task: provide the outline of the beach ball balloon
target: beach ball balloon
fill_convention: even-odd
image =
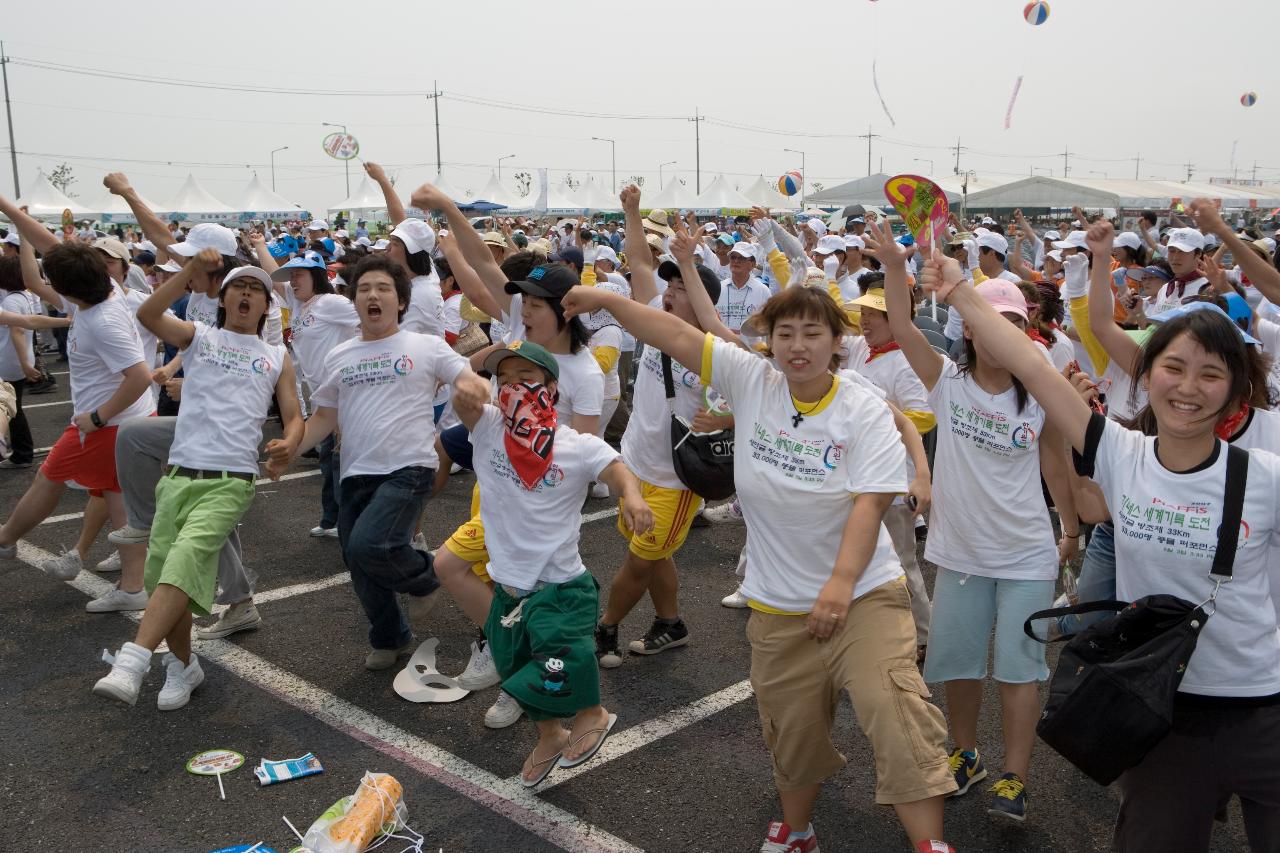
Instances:
[[[789,196],[793,196],[799,193],[803,183],[802,174],[798,171],[792,170],[779,177],[777,184],[777,188],[782,195]]]
[[[1240,100],[1241,104],[1246,107],[1251,107],[1257,102],[1257,96],[1256,92],[1249,91],[1241,95]]]
[[[1024,18],[1029,24],[1037,26],[1045,23],[1049,16],[1050,10],[1048,2],[1030,2],[1024,8]]]

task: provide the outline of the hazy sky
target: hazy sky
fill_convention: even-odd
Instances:
[[[479,105],[461,99],[488,99],[545,110],[640,116],[708,116],[701,128],[702,183],[722,172],[739,185],[801,166],[795,148],[806,152],[808,180],[829,186],[867,174],[867,125],[873,133],[873,170],[923,172],[950,173],[959,136],[961,168],[982,174],[1062,174],[1064,148],[1074,176],[1132,178],[1139,153],[1142,178],[1184,179],[1189,160],[1196,180],[1231,174],[1233,144],[1238,174],[1280,181],[1280,82],[1273,51],[1280,6],[1261,0],[1053,0],[1048,23],[1032,27],[1022,19],[1023,0],[852,0],[830,3],[568,2],[564,3],[454,2],[202,4],[197,15],[176,2],[70,3],[13,3],[0,30],[5,44],[21,180],[66,161],[74,167],[80,199],[98,198],[102,174],[122,168],[144,195],[163,205],[190,171],[216,196],[233,197],[255,171],[270,185],[270,149],[290,146],[276,155],[276,189],[304,206],[320,210],[345,198],[343,166],[322,152],[323,122],[344,122],[361,143],[361,156],[386,164],[404,192],[434,175],[436,154],[431,101],[421,96],[313,95],[236,92],[70,74],[18,64],[22,60],[173,80],[333,92],[423,92],[439,80],[443,174],[461,189],[479,190],[503,154],[503,176],[546,166],[554,183],[568,171],[610,185],[610,145],[590,137],[615,138],[618,179],[639,173],[656,192],[659,169],[694,183],[694,124],[684,118],[593,118]],[[1009,131],[1002,124],[1018,75],[1024,77]],[[872,87],[873,59],[886,104],[897,122],[892,127]],[[7,147],[0,168],[0,192],[13,192]],[[1253,90],[1259,103],[1244,109],[1239,96]],[[352,162],[352,187],[362,171]]]

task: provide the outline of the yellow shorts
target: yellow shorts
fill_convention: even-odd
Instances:
[[[473,487],[471,506],[472,517],[455,531],[444,545],[449,552],[472,564],[472,572],[488,583],[489,578],[486,569],[489,558],[486,547],[484,526],[479,513],[480,507],[479,484]]]
[[[624,501],[619,501],[618,531],[630,542],[630,552],[643,559],[658,560],[671,556],[684,544],[694,517],[702,505],[702,499],[689,490],[659,487],[641,480],[640,485],[643,498],[653,511],[655,527],[649,534],[637,535],[629,528],[621,511]]]

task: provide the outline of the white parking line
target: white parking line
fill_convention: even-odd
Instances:
[[[68,399],[68,400],[39,403],[32,404],[24,402],[23,407],[22,407],[24,411],[32,409],[63,405],[70,405],[72,401]]]
[[[195,641],[192,646],[206,661],[217,663],[235,675],[336,730],[359,741],[393,759],[409,765],[432,780],[497,813],[558,848],[573,853],[643,853],[637,847],[532,794],[516,781],[504,780],[455,755],[281,669],[225,640]],[[110,590],[113,584],[84,571],[69,583],[87,596],[96,597]],[[25,542],[19,542],[18,558],[32,567],[53,555]],[[141,618],[139,613],[123,614],[136,621]]]

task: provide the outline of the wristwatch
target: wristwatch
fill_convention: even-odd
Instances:
[[[90,413],[90,418],[95,428],[101,428],[105,426],[105,424],[100,417],[98,411],[96,409]]]

